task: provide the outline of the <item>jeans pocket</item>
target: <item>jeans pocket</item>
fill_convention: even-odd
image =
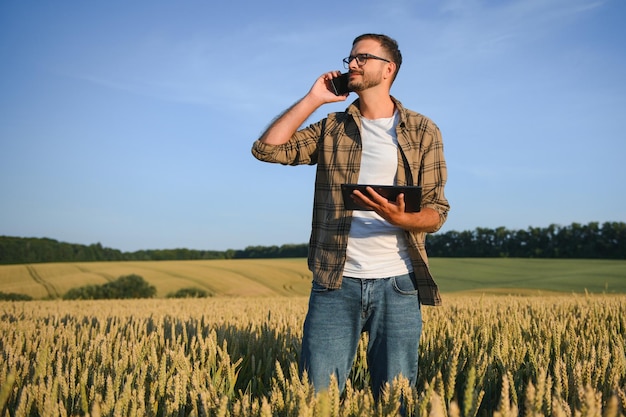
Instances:
[[[329,290],[329,289],[314,281],[312,283],[312,287],[311,291],[317,293],[321,293],[328,292]]]
[[[398,276],[392,278],[393,282],[393,287],[395,291],[401,294],[406,295],[415,295],[418,293],[417,284],[413,273],[409,274]]]

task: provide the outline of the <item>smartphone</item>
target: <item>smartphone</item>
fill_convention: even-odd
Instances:
[[[343,95],[351,91],[348,86],[349,73],[346,73],[334,78],[330,81],[334,94],[338,96]]]

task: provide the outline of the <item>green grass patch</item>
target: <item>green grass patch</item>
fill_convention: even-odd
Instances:
[[[431,269],[442,292],[481,291],[487,292],[521,294],[534,293],[538,291],[555,292],[626,293],[626,261],[616,260],[566,259],[490,258],[432,258],[430,261]]]

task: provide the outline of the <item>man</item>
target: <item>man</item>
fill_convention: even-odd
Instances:
[[[342,391],[352,366],[361,334],[366,331],[369,335],[367,351],[373,394],[377,399],[383,385],[401,374],[413,384],[417,381],[418,348],[422,327],[420,304],[441,305],[439,291],[429,271],[425,246],[425,233],[437,231],[445,221],[449,208],[444,192],[447,174],[440,131],[430,119],[404,108],[389,92],[403,60],[396,41],[384,35],[364,34],[355,39],[349,57],[343,61],[349,72],[348,87],[359,97],[343,112],[333,113],[304,129],[298,130],[308,117],[323,104],[347,100],[349,93],[338,96],[331,91],[330,81],[339,76],[339,71],[328,72],[319,77],[305,96],[276,119],[253,146],[252,153],[258,160],[286,164],[317,164],[312,230],[309,246],[308,265],[314,275],[302,340],[301,368],[318,391],[328,388],[331,375],[335,375]],[[342,183],[389,185],[422,185],[421,211],[405,212],[404,195],[400,194],[395,201],[389,201],[369,187],[366,194],[355,190],[351,197],[366,210],[345,210],[341,190]]]

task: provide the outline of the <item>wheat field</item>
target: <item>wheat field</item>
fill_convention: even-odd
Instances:
[[[376,404],[369,389],[364,336],[345,392],[341,395],[334,386],[327,392],[317,394],[297,370],[302,324],[306,310],[307,297],[222,297],[186,300],[175,299],[91,301],[0,302],[0,416],[397,416],[402,397],[409,416],[624,416],[626,408],[626,296],[585,294],[554,296],[445,295],[443,307],[424,307],[424,327],[419,356],[420,376],[416,387],[409,387],[405,380],[394,381]]]

